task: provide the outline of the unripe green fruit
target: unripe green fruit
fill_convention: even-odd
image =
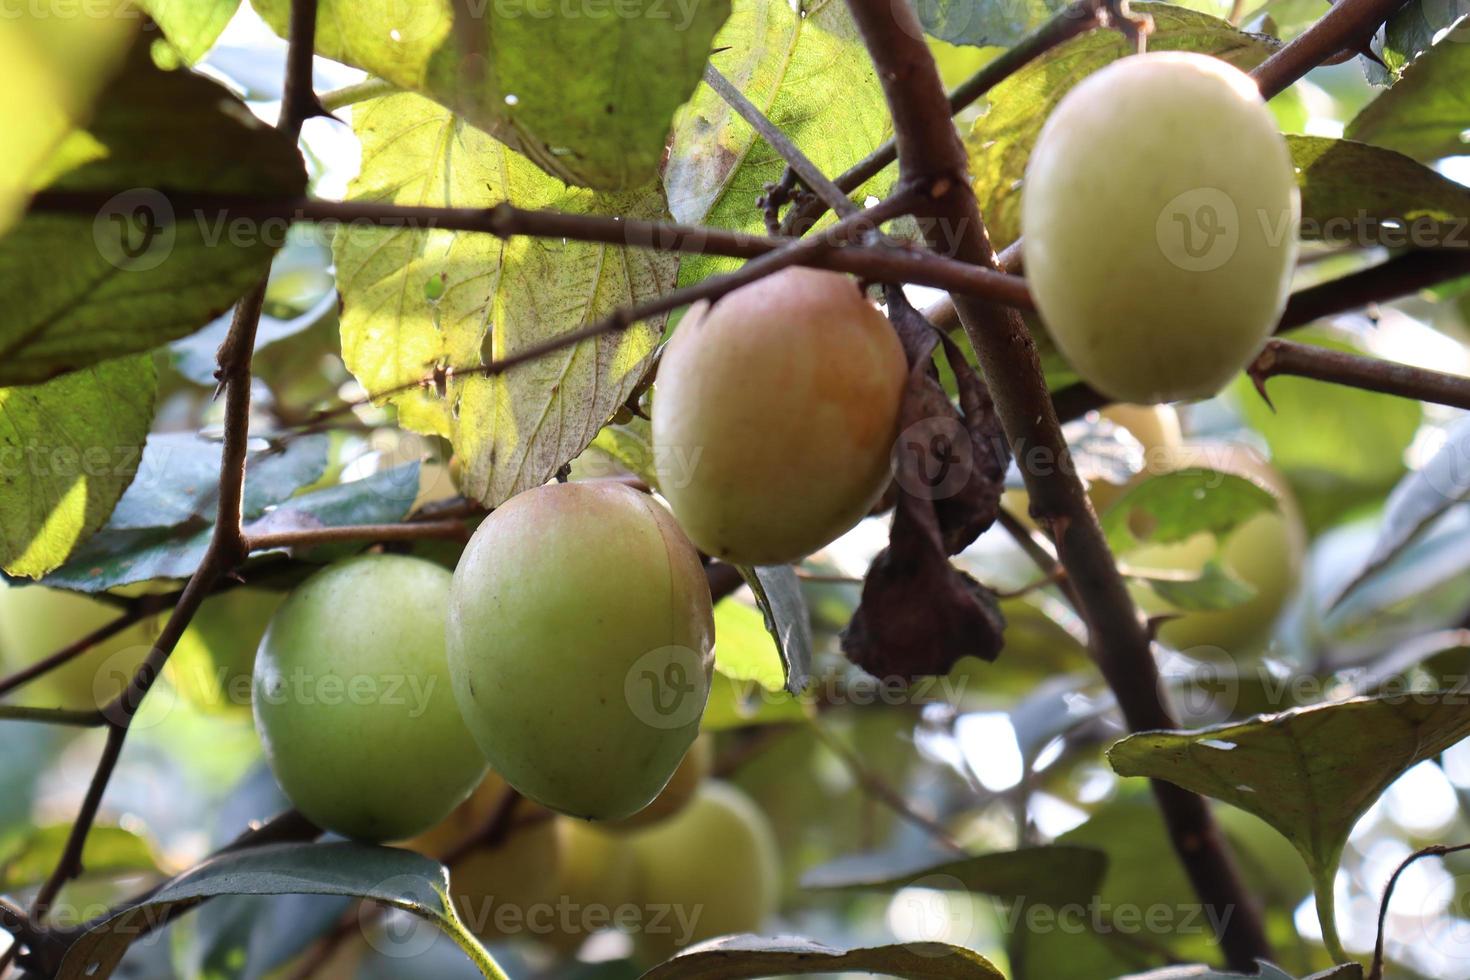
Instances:
[[[728,783],[706,780],[690,805],[675,817],[630,838],[634,850],[640,903],[645,907],[670,906],[675,912],[662,931],[644,930],[634,937],[644,958],[657,962],[668,958],[683,947],[719,936],[759,931],[776,909],[780,876],[775,836],[764,814],[746,794]]]
[[[1154,569],[1198,572],[1213,558],[1254,589],[1256,594],[1244,603],[1222,610],[1195,610],[1182,612],[1159,627],[1159,638],[1176,649],[1208,657],[1208,648],[1217,648],[1232,656],[1246,652],[1265,639],[1299,582],[1306,544],[1306,528],[1284,478],[1253,451],[1239,446],[1212,446],[1197,445],[1177,448],[1166,465],[1173,469],[1201,464],[1251,479],[1271,489],[1280,497],[1280,509],[1255,514],[1229,532],[1221,543],[1205,532],[1175,544],[1143,545],[1122,557],[1130,568],[1139,571]],[[1140,595],[1140,604],[1151,616],[1175,612],[1169,605],[1149,591]]]
[[[574,953],[592,933],[611,926],[617,910],[636,901],[634,853],[624,838],[604,833],[598,826],[571,818],[558,817],[555,824],[561,848],[556,890],[559,908],[551,931],[538,937],[564,953]]]
[[[632,815],[621,820],[602,823],[599,828],[614,833],[639,829],[654,825],[677,814],[690,802],[710,771],[713,753],[709,736],[699,736],[689,748],[668,783],[652,802]]]
[[[124,609],[80,593],[36,585],[0,586],[0,674],[28,667],[115,620]],[[60,707],[84,710],[99,707],[116,697],[148,654],[160,624],[156,616],[133,625],[98,644],[62,666],[23,685],[5,699],[11,703],[34,707]]]
[[[906,375],[905,355],[890,324],[847,275],[793,267],[732,292],[712,306],[698,305],[681,323],[663,352],[653,400],[652,430],[662,492],[693,542],[704,552],[738,563],[757,565],[792,562],[822,547],[855,525],[872,507],[890,480],[889,462]]]
[[[528,935],[551,935],[557,901],[563,842],[553,816],[520,801],[515,818],[526,822],[515,825],[496,845],[477,848],[462,857],[450,867],[450,890],[461,918],[471,930],[485,940]],[[534,815],[527,820],[528,810]]]
[[[1025,272],[1040,314],[1057,346],[1083,379],[1115,400],[1148,403],[1213,396],[1254,357],[1276,323],[1284,304],[1296,255],[1299,202],[1291,156],[1252,79],[1222,61],[1198,54],[1169,52],[1124,58],[1090,76],[1063,97],[1044,126],[1027,165],[1022,202]]]
[[[496,771],[525,796],[555,810],[590,819],[618,819],[642,809],[663,789],[698,733],[713,664],[713,620],[709,590],[699,557],[670,515],[650,497],[618,484],[551,484],[520,494],[492,512],[475,532],[454,573],[448,616],[448,650],[455,695],[470,731]]]
[[[349,837],[371,841],[406,839],[439,823],[479,782],[487,767],[454,704],[444,646],[444,625],[450,582],[449,572],[427,561],[399,556],[364,556],[330,566],[309,578],[287,598],[270,622],[257,655],[252,683],[255,723],[274,774],[290,801],[314,823]]]

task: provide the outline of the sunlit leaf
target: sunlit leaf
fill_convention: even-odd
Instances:
[[[944,943],[920,942],[888,946],[843,950],[792,937],[770,939],[753,936],[732,936],[692,948],[644,974],[643,980],[738,980],[818,973],[872,973],[913,980],[1004,980],[1003,975],[986,958],[969,949]]]
[[[0,564],[11,575],[38,577],[62,564],[82,542],[104,525],[136,475],[152,416],[157,381],[151,357],[116,359],[37,385],[0,388]]]
[[[704,70],[712,38],[729,13],[728,0],[689,2],[642,0],[568,7],[549,0],[474,5],[448,0],[403,3],[396,0],[320,0],[315,48],[319,54],[355,65],[404,89],[426,95],[530,158],[547,173],[573,184],[604,189],[637,189],[656,175],[673,112],[687,99]],[[253,0],[255,8],[278,33],[286,34],[292,0]]]
[[[488,235],[396,227],[342,227],[334,246],[342,304],[343,358],[365,388],[398,406],[400,424],[416,431],[450,438],[463,464],[462,491],[492,506],[545,481],[585,448],[639,382],[662,329],[662,318],[572,346],[492,376],[476,375],[473,368],[578,329],[622,307],[660,294],[672,284],[677,260],[662,252],[592,243],[515,238],[505,242]],[[657,188],[611,195],[568,188],[488,136],[418,95],[396,95],[355,107],[354,126],[363,143],[363,167],[350,192],[357,199],[405,204],[486,207],[508,199],[520,206],[658,219],[667,215]],[[449,367],[462,372],[439,386],[412,386]]]
[[[825,173],[834,177],[882,143],[892,130],[878,78],[844,3],[832,2],[785,3],[762,0],[738,0],[728,22],[716,38],[712,63]],[[763,233],[766,227],[757,201],[766,184],[780,180],[786,164],[708,85],[701,84],[676,117],[665,180],[671,213],[679,221]],[[684,260],[679,276],[683,284],[735,267],[739,261],[692,255]],[[854,196],[860,203],[866,193],[881,197],[894,180],[892,167]]]

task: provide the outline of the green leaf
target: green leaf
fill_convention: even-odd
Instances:
[[[1189,466],[1174,471],[1152,475],[1126,491],[1102,517],[1102,526],[1114,551],[1125,553],[1143,543],[1168,544],[1184,541],[1200,533],[1222,535],[1262,511],[1274,509],[1279,505],[1276,495],[1264,482],[1246,475],[1202,466]]]
[[[71,824],[53,824],[38,828],[0,847],[0,890],[13,891],[37,884],[45,879],[59,861],[71,830]],[[148,841],[137,834],[117,826],[94,826],[88,834],[82,856],[82,864],[88,876],[157,871],[158,862]]]
[[[1470,469],[1465,463],[1470,447],[1470,422],[1462,420],[1451,429],[1443,446],[1422,468],[1411,472],[1400,481],[1387,498],[1377,540],[1362,569],[1343,587],[1334,601],[1336,606],[1362,583],[1396,560],[1440,517],[1453,506],[1470,498]]]
[[[1234,574],[1217,560],[1206,561],[1198,575],[1183,574],[1177,578],[1155,573],[1145,573],[1136,577],[1147,584],[1152,591],[1172,606],[1181,611],[1208,611],[1234,608],[1254,598],[1258,590]]]
[[[238,9],[241,0],[137,0],[139,7],[155,21],[170,43],[189,64],[195,63],[212,46]]]
[[[1470,189],[1395,151],[1358,142],[1306,136],[1286,136],[1302,192],[1301,238],[1364,247],[1375,245],[1401,247],[1470,246],[1466,226],[1470,221]]]
[[[1465,11],[1465,7],[1456,0],[1409,0],[1390,17],[1380,38],[1375,38],[1371,45],[1379,55],[1384,65],[1378,65],[1364,58],[1364,65],[1370,82],[1379,85],[1386,85],[1398,78],[1406,67],[1431,48],[1438,33],[1453,24]]]
[[[951,44],[981,47],[992,46],[1010,47],[1067,5],[1065,0],[1025,0],[1021,2],[992,3],[981,0],[915,0],[914,5],[924,31],[930,35]]]
[[[920,863],[903,854],[868,854],[845,857],[805,872],[800,883],[805,889],[835,889],[891,892],[910,887],[983,894],[1006,900],[1050,905],[1087,904],[1101,884],[1108,865],[1106,853],[1093,848],[1067,845],[1053,845],[1023,848],[956,859],[952,857],[936,862],[930,859]]]
[[[80,547],[66,564],[49,573],[44,585],[93,592],[156,578],[187,578],[197,568],[207,548],[215,517],[222,445],[191,434],[155,434],[147,439],[137,477],[119,502],[105,528]],[[317,434],[292,441],[283,450],[258,453],[248,461],[241,513],[248,522],[322,476],[326,466],[327,436]]]
[[[1416,692],[1311,706],[1257,717],[1246,722],[1186,732],[1144,732],[1121,740],[1108,751],[1109,762],[1120,775],[1162,779],[1251,812],[1273,826],[1297,848],[1317,880],[1330,882],[1349,834],[1358,819],[1399,775],[1419,762],[1431,758],[1470,735],[1470,712],[1464,692]]]
[[[674,282],[677,259],[652,250],[520,237],[505,242],[488,235],[429,230],[343,226],[334,245],[343,308],[341,325],[344,360],[366,389],[397,405],[400,424],[415,431],[448,437],[464,464],[462,491],[491,506],[543,482],[584,449],[638,384],[662,330],[663,317],[593,339],[489,377],[468,372],[449,379],[442,391],[435,385],[398,391],[432,376],[436,368],[466,369],[561,336],[633,303],[660,295]],[[661,193],[653,188],[613,195],[567,188],[494,140],[424,98],[397,94],[355,107],[354,124],[363,146],[362,172],[351,186],[352,198],[403,204],[487,207],[508,199],[521,206],[656,219],[667,217]],[[443,291],[430,300],[430,286]]]
[[[810,676],[813,656],[810,618],[795,567],[790,565],[773,566],[736,566],[752,591],[763,614],[765,627],[776,644],[786,676],[786,689],[794,695],[802,692]]]
[[[433,923],[456,941],[486,977],[492,976],[492,960],[462,924],[448,895],[448,875],[439,863],[410,851],[343,842],[332,843],[272,845],[219,855],[178,876],[138,904],[112,914],[83,933],[67,952],[58,975],[59,980],[103,980],[112,974],[139,930],[162,921],[170,912],[221,895],[273,895],[296,894],[337,895],[365,898],[409,912]]]
[[[1361,111],[1346,127],[1345,135],[1351,139],[1393,149],[1419,160],[1430,160],[1467,152],[1466,133],[1470,128],[1470,22],[1463,23],[1407,67],[1398,81]]]
[[[728,22],[716,38],[712,63],[826,174],[837,175],[881,144],[891,134],[891,121],[873,66],[844,3],[820,0],[785,3],[762,0],[738,0]],[[764,234],[763,213],[756,202],[767,184],[781,179],[785,162],[707,85],[701,84],[676,117],[669,160],[664,176],[671,211],[676,220]],[[679,282],[684,285],[736,267],[740,260],[689,255],[680,267]],[[896,172],[891,167],[854,193],[860,203],[866,195],[883,196],[891,186]]]
[[[1420,402],[1297,377],[1273,377],[1265,385],[1275,411],[1259,395],[1250,379],[1242,374],[1229,390],[1247,424],[1267,440],[1273,465],[1289,478],[1310,528],[1320,528],[1351,507],[1379,497],[1405,473],[1404,454],[1419,428],[1423,412]],[[1293,340],[1351,353],[1364,352],[1347,334],[1322,327],[1294,333]]]
[[[719,603],[714,610],[717,637],[715,666],[719,673],[734,681],[752,681],[766,691],[782,691],[785,685],[785,670],[773,636],[767,631],[764,619],[759,610],[735,598],[727,598]]]
[[[218,84],[186,70],[162,71],[151,63],[146,42],[138,42],[123,73],[107,88],[86,131],[72,134],[46,166],[53,178],[46,189],[61,192],[122,191],[96,214],[30,213],[0,241],[0,305],[7,313],[0,325],[0,384],[33,383],[113,357],[145,351],[195,331],[232,305],[268,268],[272,252],[270,224],[236,228],[212,215],[176,213],[155,187],[178,192],[219,192],[289,199],[305,191],[305,172],[296,147],[285,137],[256,120],[239,100]]]
[[[923,942],[843,950],[792,937],[770,939],[746,935],[715,940],[681,954],[645,973],[642,980],[729,980],[820,973],[869,973],[918,980],[1004,980],[1003,974],[979,953],[946,943]]]
[[[0,388],[0,564],[11,575],[38,577],[61,565],[80,544],[103,526],[137,473],[143,445],[151,423],[157,382],[151,357],[116,359],[37,385]]]
[[[650,420],[636,416],[625,423],[611,422],[601,428],[589,446],[583,457],[594,456],[607,460],[642,480],[652,489],[658,489],[658,466],[653,447]]]
[[[1294,980],[1291,976],[1272,964],[1258,960],[1259,970],[1253,974],[1226,973],[1207,966],[1185,966],[1169,967],[1143,974],[1131,975],[1118,980]],[[1302,980],[1362,980],[1362,966],[1353,962],[1318,973]]]
[[[637,188],[655,177],[673,114],[695,88],[709,55],[711,39],[729,14],[729,0],[702,2],[635,0],[567,7],[552,0],[530,0],[475,6],[452,0],[401,3],[394,0],[321,0],[315,46],[319,54],[355,65],[406,90],[426,95],[535,162],[543,171],[569,183],[607,190]],[[252,0],[256,9],[277,32],[286,36],[291,0]],[[460,23],[457,11],[470,15]]]
[[[5,85],[0,90],[0,118],[5,119],[5,152],[0,158],[0,235],[7,231],[18,218],[40,167],[73,127],[84,122],[98,93],[120,66],[136,32],[137,21],[116,14],[121,3],[104,2],[89,8],[87,17],[57,17],[43,6],[24,5],[11,9],[0,21],[0,63],[5,63]]]
[[[1117,31],[1099,30],[1086,33],[1048,52],[994,88],[988,96],[988,111],[979,116],[966,140],[974,186],[990,235],[999,249],[1018,238],[1021,183],[1027,159],[1044,122],[1060,99],[1083,78],[1132,51]],[[1135,3],[1131,9],[1152,15],[1156,28],[1149,38],[1149,51],[1189,51],[1213,55],[1245,70],[1256,66],[1279,45],[1271,38],[1241,32],[1222,19],[1173,5],[1157,3]]]

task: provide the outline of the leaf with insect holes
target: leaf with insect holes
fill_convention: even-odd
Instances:
[[[0,565],[11,575],[40,577],[61,564],[106,523],[136,475],[153,413],[157,379],[150,356],[116,359],[36,385],[0,388],[0,459],[11,461],[0,465]]]
[[[1375,144],[1426,161],[1467,152],[1466,132],[1470,130],[1470,102],[1465,81],[1470,71],[1470,21],[1463,21],[1403,71],[1402,78],[1366,106],[1347,126],[1344,135],[1350,139]],[[1463,9],[1462,4],[1442,3],[1439,10]]]
[[[594,243],[519,237],[505,241],[483,234],[396,227],[342,227],[333,246],[342,301],[342,350],[347,366],[369,392],[396,406],[400,424],[417,432],[448,437],[463,464],[463,493],[490,506],[546,481],[587,446],[640,382],[663,328],[662,317],[576,344],[488,377],[472,369],[579,329],[624,307],[659,296],[673,284],[678,260],[664,252]],[[354,127],[363,144],[362,170],[351,186],[352,199],[400,204],[487,207],[508,199],[523,207],[656,219],[668,217],[661,192],[654,186],[615,195],[568,188],[501,144],[425,98],[403,93],[354,107]],[[441,385],[415,386],[438,369],[453,369]]]
[[[773,3],[763,0],[736,0],[731,16],[715,40],[711,63],[809,157],[821,172],[835,176],[868,154],[891,135],[891,121],[877,76],[845,4],[837,2]],[[709,86],[702,83],[676,116],[665,181],[671,213],[678,221],[764,234],[764,217],[757,202],[766,185],[780,180],[786,165],[780,156]],[[737,268],[740,260],[692,254],[684,259],[678,276],[682,285]],[[883,196],[893,184],[895,170],[892,166],[852,195],[860,204],[867,195]]]
[[[687,950],[644,974],[641,980],[741,980],[817,973],[828,974],[854,973],[882,975],[910,980],[1004,980],[1003,974],[980,954],[962,947],[938,942],[917,942],[886,946],[842,950],[795,937],[765,938],[746,934],[711,941]]]
[[[1269,823],[1294,844],[1318,881],[1329,881],[1355,822],[1405,770],[1470,736],[1470,696],[1460,692],[1418,692],[1316,705],[1257,717],[1244,722],[1185,732],[1145,732],[1127,737],[1109,748],[1108,759],[1119,775],[1162,779],[1249,811]]]
[[[1190,466],[1150,476],[1129,489],[1110,506],[1101,521],[1111,549],[1123,554],[1143,543],[1166,544],[1182,542],[1199,533],[1222,535],[1260,512],[1278,509],[1279,501],[1275,493],[1262,482],[1244,475],[1201,466]]]
[[[400,87],[427,96],[525,156],[562,182],[608,190],[639,188],[657,175],[672,115],[689,97],[709,56],[712,37],[729,14],[729,0],[635,0],[571,6],[540,0],[485,5],[459,0],[319,0],[316,52],[361,68]],[[283,37],[288,30],[291,0],[252,0],[257,11]]]
[[[1366,143],[1309,136],[1286,136],[1302,192],[1302,238],[1361,247],[1379,244],[1388,246],[1453,244],[1452,237],[1463,237],[1470,218],[1470,189],[1401,153]],[[1462,246],[1470,246],[1470,239],[1462,239]]]
[[[202,863],[170,881],[138,903],[110,911],[103,919],[88,926],[67,952],[58,975],[59,980],[104,980],[112,974],[130,945],[145,930],[163,924],[169,915],[221,895],[328,895],[360,897],[400,909],[433,923],[456,941],[485,976],[492,976],[492,960],[461,922],[448,895],[448,874],[438,862],[411,851],[346,842],[302,844],[278,844],[221,854]]]
[[[973,185],[990,234],[998,249],[1019,238],[1019,207],[1025,163],[1045,121],[1062,96],[1085,77],[1130,52],[1129,45],[1119,32],[1097,29],[1050,50],[995,87],[987,97],[988,110],[975,123],[965,142],[971,163]],[[1241,32],[1222,19],[1169,4],[1141,2],[1132,5],[1133,12],[1152,15],[1156,28],[1147,41],[1150,51],[1186,51],[1214,55],[1244,70],[1259,64],[1280,44],[1272,38]]]
[[[34,383],[114,357],[143,352],[193,332],[230,307],[268,270],[273,250],[266,227],[254,223],[240,236],[225,217],[174,211],[154,187],[180,192],[229,193],[288,200],[304,193],[307,178],[295,143],[253,117],[246,106],[219,84],[186,70],[164,71],[152,65],[147,38],[137,42],[125,68],[104,92],[86,129],[68,136],[45,166],[45,191],[115,194],[104,209],[73,213],[32,211],[0,241],[0,384]]]

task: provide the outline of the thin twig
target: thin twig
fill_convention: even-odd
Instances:
[[[968,856],[969,852],[943,825],[914,809],[903,796],[863,762],[854,751],[839,738],[827,730],[819,719],[810,716],[807,720],[811,730],[821,743],[835,754],[867,794],[890,809],[901,818],[922,830],[943,847],[958,854]]]
[[[1164,702],[1149,633],[1131,598],[1073,466],[1028,329],[1017,311],[970,297],[955,296],[957,312],[989,385],[1007,437],[1023,465],[1022,472],[1035,514],[1048,526],[1089,628],[1090,648],[1132,731],[1174,727],[1175,719]],[[955,258],[996,269],[996,259],[965,172],[968,158],[953,126],[938,73],[912,8],[882,0],[848,0],[875,67],[894,119],[901,180],[952,178],[924,216],[960,230],[959,240],[948,244]],[[1258,909],[1203,798],[1157,780],[1152,784],[1171,840],[1201,900],[1222,922],[1220,943],[1232,968],[1248,970],[1272,955]]]
[[[452,520],[414,521],[393,524],[354,525],[314,528],[253,534],[246,529],[245,547],[250,552],[356,541],[408,541],[428,539],[468,541],[470,531],[462,521]]]
[[[1098,26],[1098,0],[1078,0],[1064,8],[1030,34],[980,69],[977,73],[954,89],[948,97],[951,116],[957,114],[981,98],[998,84],[1053,48]],[[844,194],[853,192],[897,159],[896,143],[891,138],[831,182]],[[802,233],[821,217],[827,206],[820,198],[793,205],[782,223],[782,231],[788,234]],[[797,175],[789,169],[779,185],[790,189]]]
[[[1373,266],[1293,293],[1276,329],[1278,333],[1301,327],[1320,319],[1377,303],[1392,300],[1470,273],[1470,250],[1418,250],[1405,253]],[[1069,420],[1106,406],[1112,401],[1086,385],[1075,384],[1054,392],[1054,401],[1059,418]]]
[[[219,384],[226,394],[226,402],[217,513],[214,531],[205,557],[185,587],[157,641],[124,690],[100,712],[108,724],[107,739],[79,811],[55,868],[39,889],[32,907],[32,918],[42,921],[63,885],[80,872],[85,843],[122,750],[130,723],[196,610],[221,576],[245,558],[241,528],[241,505],[249,437],[248,430],[251,398],[250,365],[267,282],[264,276],[237,305],[231,327],[219,352]],[[322,111],[311,88],[316,16],[316,0],[293,0],[285,89],[277,129],[295,143],[304,119]]]
[[[142,612],[140,608],[136,607],[127,610],[112,620],[59,650],[12,674],[0,679],[0,695],[4,695],[34,679],[57,669],[152,614]]]
[[[1387,917],[1392,896],[1400,877],[1410,865],[1422,858],[1430,856],[1443,856],[1459,852],[1470,850],[1470,844],[1446,845],[1430,845],[1412,854],[1403,860],[1392,875],[1385,889],[1379,911],[1376,942],[1370,970],[1367,980],[1383,980],[1385,963],[1385,936]]]
[[[1273,338],[1246,370],[1262,397],[1271,404],[1265,385],[1269,378],[1284,375],[1302,377],[1427,402],[1470,410],[1470,378],[1445,373],[1360,355]]]
[[[1395,11],[1404,6],[1407,0],[1337,0],[1318,21],[1255,68],[1250,74],[1256,79],[1264,98],[1269,99],[1283,91],[1314,68],[1330,60],[1344,50],[1356,50],[1367,44],[1377,30]]]
[[[518,236],[585,241],[686,254],[705,254],[750,259],[785,248],[798,239],[605,215],[573,214],[551,210],[524,209],[504,202],[488,208],[410,206],[368,201],[331,201],[308,198],[271,199],[240,195],[158,190],[179,222],[191,216],[209,224],[221,219],[278,220],[329,224],[355,223],[377,227],[486,233],[503,238]],[[846,272],[869,281],[910,283],[983,296],[1029,309],[1034,305],[1022,279],[996,270],[973,267],[923,249],[886,244],[845,243],[841,249],[815,249],[801,253],[791,263]],[[33,196],[29,207],[36,212],[95,214],[114,194],[107,191],[48,191]]]
[[[861,209],[837,185],[827,178],[805,154],[725,77],[711,63],[706,64],[704,80],[728,104],[785,160],[788,166],[810,189],[821,197],[826,206],[843,218]]]

